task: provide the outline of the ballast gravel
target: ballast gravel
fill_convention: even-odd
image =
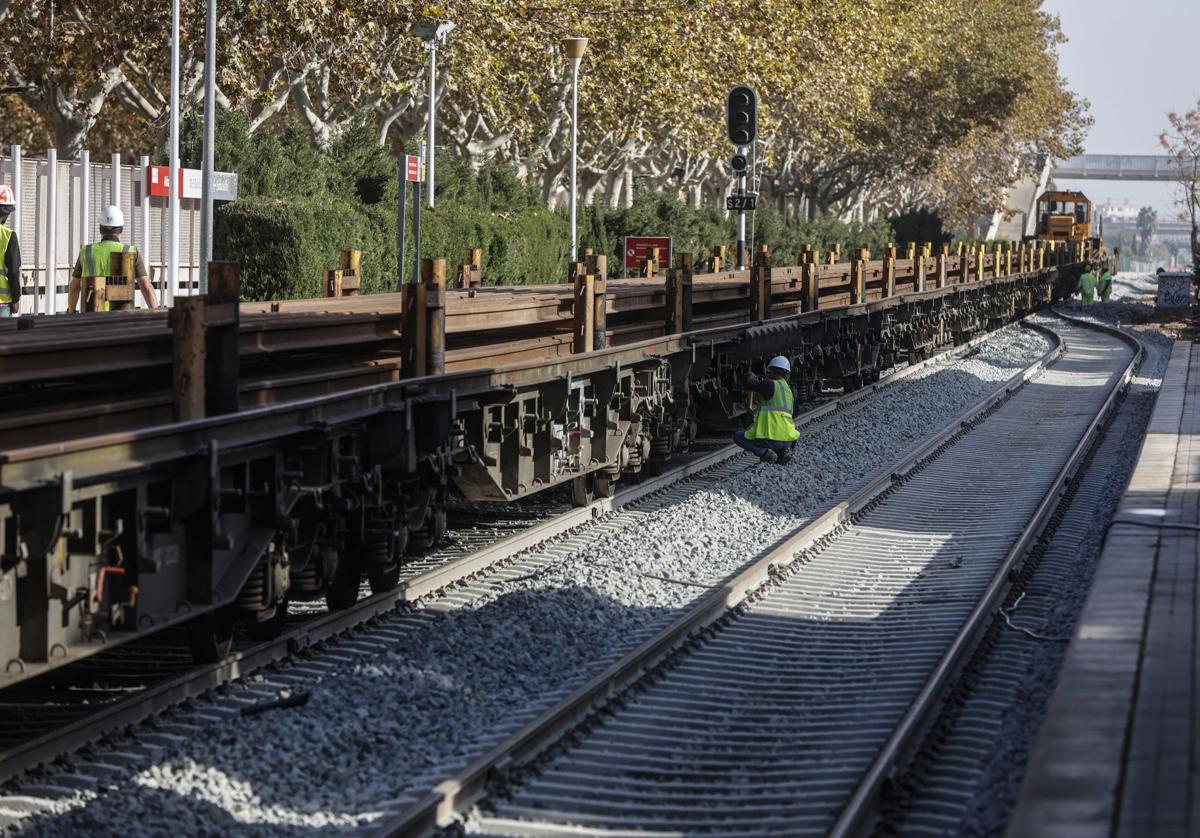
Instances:
[[[313,661],[293,660],[175,711],[108,744],[108,749],[138,756],[87,789],[43,800],[36,789],[63,785],[86,771],[73,764],[25,779],[0,798],[0,812],[21,810],[6,830],[28,835],[136,834],[143,835],[291,835],[334,834],[363,830],[382,813],[401,809],[661,627],[684,608],[778,540],[851,493],[918,443],[1048,350],[1048,341],[1037,333],[1011,326],[994,334],[966,357],[924,370],[806,431],[789,466],[761,465],[748,455],[657,500],[653,498],[524,554],[517,562],[410,611],[397,613],[317,653]],[[243,717],[228,708],[250,692],[275,694],[294,687],[312,691],[304,707]],[[146,750],[148,735],[160,744]]]

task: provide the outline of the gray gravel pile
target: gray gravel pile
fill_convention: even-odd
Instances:
[[[1043,336],[1013,327],[995,334],[966,358],[920,372],[807,432],[796,456],[787,467],[760,465],[747,455],[663,499],[649,500],[523,555],[517,562],[406,614],[398,614],[317,655],[315,663],[292,662],[165,717],[162,723],[186,734],[159,755],[135,760],[99,785],[60,799],[21,802],[38,813],[22,820],[25,834],[58,835],[121,831],[136,822],[139,834],[304,834],[353,830],[412,800],[654,632],[672,616],[782,537],[838,501],[1048,349]],[[313,695],[305,707],[244,718],[232,711],[242,690],[275,691],[299,683]],[[112,746],[134,752],[145,729]],[[52,784],[55,776],[30,778],[25,786]]]
[[[1003,834],[1034,742],[1041,725],[1071,637],[1088,594],[1098,559],[1103,529],[1116,510],[1135,464],[1174,341],[1154,331],[1139,331],[1146,354],[1118,415],[1113,419],[1060,524],[1033,571],[1008,600],[1012,624],[1030,633],[1007,626],[997,627],[965,674],[963,688],[944,710],[902,793],[888,808],[883,835],[993,836]],[[1086,319],[1127,323],[1129,313],[1155,296],[1154,283],[1142,277],[1119,277],[1110,304],[1088,308]]]

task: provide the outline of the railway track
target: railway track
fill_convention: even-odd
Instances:
[[[313,617],[289,630],[276,641],[241,648],[231,659],[210,667],[194,667],[85,719],[76,719],[70,727],[53,730],[37,738],[10,746],[0,758],[8,775],[20,767],[40,762],[98,738],[105,731],[121,727],[231,679],[239,677],[337,635],[395,609],[397,603],[415,601],[452,586],[508,560],[522,550],[573,529],[607,512],[635,506],[657,492],[655,503],[672,503],[669,487],[690,476],[707,471],[704,479],[719,482],[749,466],[729,461],[736,450],[725,446],[697,457],[681,467],[588,508],[560,512],[528,528],[472,552],[432,557],[411,569],[397,591],[365,600],[346,612]],[[829,402],[801,417],[801,422],[811,426],[863,402],[927,368],[944,364],[953,358],[973,352],[980,341],[975,342],[900,371],[874,387]],[[524,521],[509,522],[507,526],[520,527]],[[474,538],[489,538],[477,533]]]
[[[994,610],[1114,404],[1139,363],[1142,349],[1129,337],[1063,320],[1055,329],[1065,338],[1056,356],[1023,371],[860,492],[795,533],[584,686],[527,724],[457,776],[447,779],[420,803],[378,823],[380,835],[422,835],[461,819],[488,834],[853,834],[870,823],[881,789],[908,757],[960,665],[994,617]]]
[[[288,629],[275,640],[257,643],[240,633],[231,656],[217,664],[196,667],[189,658],[187,629],[180,627],[126,644],[0,692],[0,781],[201,693],[347,631],[397,607],[450,587],[531,547],[729,461],[739,450],[723,442],[700,440],[685,461],[659,477],[625,489],[612,499],[603,499],[585,508],[574,508],[564,499],[536,497],[498,508],[465,503],[453,508],[445,545],[405,564],[398,590],[374,597],[363,585],[364,598],[346,611],[329,613],[321,601],[292,603]],[[875,385],[847,396],[833,397],[797,418],[801,428],[816,424],[930,367],[941,365],[974,350],[981,338],[917,364],[900,368]]]

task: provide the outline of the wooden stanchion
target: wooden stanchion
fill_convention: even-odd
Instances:
[[[676,257],[676,266],[668,270],[666,280],[665,334],[675,334],[691,331],[692,311],[692,301],[693,261],[691,253],[678,253]]]
[[[802,312],[819,310],[819,288],[818,269],[820,262],[820,253],[807,245],[802,256],[802,281],[803,285],[802,300]]]
[[[425,316],[427,320],[427,334],[426,375],[439,375],[445,373],[445,292],[447,263],[445,259],[422,260],[422,280],[426,287],[425,300]]]
[[[864,246],[856,249],[855,254],[851,262],[851,305],[866,302],[866,264],[870,257],[869,249]]]
[[[572,351],[576,353],[592,351],[594,336],[594,276],[588,273],[586,265],[580,262],[570,264],[570,278],[573,288],[573,332]]]
[[[892,297],[895,293],[895,278],[896,248],[894,244],[888,243],[884,250],[883,263],[883,297]]]
[[[756,249],[751,269],[749,296],[749,315],[752,322],[770,319],[771,315],[771,266],[768,246],[764,244],[759,244]]]
[[[455,276],[454,287],[458,289],[470,289],[482,286],[481,265],[481,256],[482,252],[480,248],[469,248],[464,250],[462,263],[457,266]]]
[[[209,263],[207,296],[178,297],[167,318],[173,335],[173,378],[172,407],[176,422],[237,412],[239,405],[240,381],[240,274],[238,263],[213,261]]]

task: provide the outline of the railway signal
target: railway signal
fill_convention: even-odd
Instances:
[[[749,146],[756,137],[757,109],[756,95],[752,89],[744,85],[738,85],[730,91],[727,104],[727,129],[729,141],[736,146]]]
[[[730,90],[727,100],[727,134],[729,141],[738,148],[731,160],[731,168],[739,179],[737,196],[727,197],[727,209],[732,210],[736,208],[738,212],[737,269],[745,269],[745,257],[746,243],[745,231],[747,155],[753,147],[757,131],[757,99],[753,89],[744,85],[738,85]]]

